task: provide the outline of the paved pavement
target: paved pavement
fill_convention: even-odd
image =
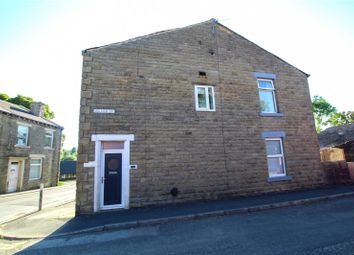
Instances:
[[[339,199],[329,200],[321,203],[263,211],[203,219],[194,221],[176,222],[154,226],[124,230],[106,231],[60,238],[45,239],[31,245],[17,254],[58,254],[111,254],[167,255],[200,254],[260,254],[264,255],[271,254],[311,255],[320,254],[354,254],[354,196]]]
[[[38,211],[39,190],[32,190],[30,191],[20,192],[0,195],[0,225],[18,218],[29,214]],[[75,200],[76,181],[66,181],[63,186],[57,187],[45,188],[43,194],[43,208],[46,208],[70,202]]]
[[[304,203],[330,198],[331,196],[354,195],[354,186],[338,186],[311,190],[287,192],[265,195],[232,199],[223,199],[219,200],[194,202],[171,205],[141,208],[137,208],[129,210],[112,211],[94,215],[82,215],[73,219],[54,233],[61,234],[67,232],[78,231],[86,229],[93,229],[102,227],[107,229],[112,226],[116,228],[127,226],[128,227],[157,224],[167,221],[183,220],[213,216],[220,216],[228,214],[259,210],[270,209],[274,207],[279,207],[295,205],[299,203]]]
[[[297,191],[243,198],[189,203],[124,210],[107,212],[93,215],[84,215],[74,218],[74,203],[69,203],[64,206],[48,208],[42,211],[3,225],[0,228],[0,235],[8,239],[25,239],[49,237],[53,238],[66,235],[91,232],[96,232],[115,229],[126,229],[135,227],[159,225],[164,223],[197,219],[255,211],[311,203],[341,197],[350,196],[354,196],[354,186],[336,186],[334,187],[303,191]]]

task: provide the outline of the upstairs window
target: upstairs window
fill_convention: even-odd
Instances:
[[[275,97],[275,90],[274,85],[272,80],[264,79],[257,79],[258,86],[259,90],[259,95],[261,106],[261,112],[264,113],[277,113],[277,109]]]
[[[283,150],[282,139],[280,138],[267,138],[266,140],[265,138],[268,166],[269,177],[279,177],[284,176],[286,175],[284,163],[284,155]]]
[[[28,144],[28,128],[27,126],[23,126],[19,125],[17,128],[17,145],[22,146],[27,146]]]
[[[215,111],[215,101],[214,90],[213,86],[204,86],[199,85],[195,86],[195,98],[196,110],[199,111]]]
[[[48,148],[52,148],[53,146],[53,131],[51,130],[46,130],[45,134],[44,147]]]

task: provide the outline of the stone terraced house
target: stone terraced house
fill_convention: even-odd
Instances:
[[[319,147],[315,129],[307,80],[308,75],[212,19],[208,21],[178,29],[163,31],[125,41],[83,50],[83,71],[82,78],[77,180],[77,214],[92,213],[105,210],[198,200],[250,195],[316,187],[324,183],[324,178],[320,163]]]
[[[0,100],[0,194],[5,193],[28,190],[34,188],[38,188],[42,182],[45,187],[52,186],[57,186],[58,181],[61,140],[61,133],[63,128],[57,124],[43,117],[44,108],[44,104],[35,101],[31,106],[31,110],[19,105]]]

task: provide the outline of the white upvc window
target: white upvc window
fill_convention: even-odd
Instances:
[[[195,100],[196,110],[199,111],[215,111],[215,99],[214,90],[213,86],[208,86],[196,85],[195,88]]]
[[[277,108],[275,94],[275,90],[273,82],[273,80],[267,79],[257,79],[258,87],[259,91],[259,95],[261,106],[261,112],[264,113],[277,113]]]
[[[266,144],[266,148],[267,156],[268,167],[269,177],[277,177],[286,176],[285,162],[284,157],[283,147],[282,140],[281,138],[266,138],[265,140]]]
[[[47,148],[53,148],[53,143],[54,131],[52,130],[46,130],[45,133],[44,147]]]
[[[16,145],[23,146],[28,146],[28,127],[26,126],[18,125],[17,128],[17,141]]]
[[[36,180],[41,179],[42,173],[42,158],[31,158],[30,161],[30,167],[29,180]]]

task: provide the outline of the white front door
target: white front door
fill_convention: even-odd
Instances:
[[[18,162],[11,162],[10,165],[8,176],[8,192],[13,192],[17,191],[18,176],[19,164]]]
[[[94,177],[95,175],[94,190],[94,212],[105,210],[122,208],[127,209],[129,208],[130,171],[130,142],[134,140],[134,134],[124,134],[120,135],[112,134],[92,134],[92,139],[95,143],[95,160],[94,164],[95,170]],[[91,165],[87,167],[92,167]]]

